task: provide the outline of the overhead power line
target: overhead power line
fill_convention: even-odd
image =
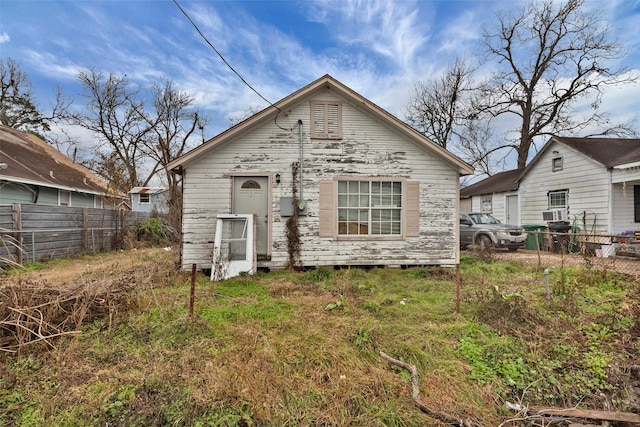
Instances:
[[[189,21],[196,30],[201,37],[216,53],[224,63],[231,71],[238,76],[242,82],[262,99],[266,102],[271,106],[275,108],[280,112],[280,109],[263,96],[255,89],[236,71],[216,48],[207,38],[202,32],[197,25],[180,5],[177,0],[173,0],[176,5],[179,9]]]

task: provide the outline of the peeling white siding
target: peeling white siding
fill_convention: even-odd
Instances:
[[[398,131],[381,124],[357,105],[337,97],[329,90],[302,101],[278,116],[278,125],[291,128],[301,119],[303,123],[304,165],[304,193],[308,215],[300,217],[301,257],[304,266],[340,265],[454,265],[458,262],[457,215],[459,176],[455,167],[423,147],[406,139]],[[272,120],[255,126],[251,131],[207,152],[185,165],[184,185],[182,267],[189,268],[194,262],[201,269],[211,267],[216,214],[231,212],[232,175],[281,175],[281,183],[271,185],[271,261],[258,261],[260,267],[285,268],[288,260],[285,232],[286,218],[280,217],[280,197],[291,197],[292,180],[299,182],[299,176],[292,177],[292,164],[299,161],[299,136],[297,128],[291,132],[277,128]],[[330,238],[320,238],[318,229],[319,195],[318,184],[322,178],[353,177],[399,177],[420,182],[420,236],[391,241],[335,241]],[[310,99],[343,101],[343,138],[339,140],[310,139]]]

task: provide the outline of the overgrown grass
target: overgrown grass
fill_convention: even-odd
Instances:
[[[611,273],[567,269],[551,272],[551,298],[547,301],[542,272],[518,265],[466,257],[462,261],[462,311],[456,314],[455,272],[440,268],[345,270],[320,269],[303,272],[282,271],[212,283],[204,276],[196,277],[195,320],[189,317],[189,281],[167,268],[148,280],[156,285],[140,284],[125,310],[119,311],[116,319],[99,319],[84,327],[81,335],[61,339],[54,350],[33,350],[20,356],[2,355],[0,362],[0,425],[187,425],[191,426],[332,425],[438,425],[412,405],[408,373],[386,363],[378,356],[381,351],[417,367],[424,405],[453,416],[473,418],[485,426],[497,425],[507,417],[503,401],[563,406],[586,405],[592,408],[630,409],[624,390],[625,367],[638,361],[638,283]]]

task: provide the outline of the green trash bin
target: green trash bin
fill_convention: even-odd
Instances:
[[[528,225],[523,225],[524,230],[528,233],[524,248],[530,250],[542,249],[544,242],[544,236],[543,232],[548,228],[544,225],[534,225],[530,224]],[[537,238],[537,244],[535,243]]]

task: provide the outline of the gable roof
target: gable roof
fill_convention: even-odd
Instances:
[[[476,196],[503,192],[514,191],[518,189],[518,179],[525,168],[517,168],[519,169],[510,170],[497,173],[482,180],[468,186],[460,190],[460,198],[467,198],[472,196]]]
[[[219,134],[201,145],[168,164],[166,169],[174,169],[184,166],[195,158],[233,137],[242,133],[268,120],[273,120],[277,115],[279,111],[283,111],[301,99],[323,89],[328,89],[336,92],[339,96],[348,100],[369,112],[378,120],[390,125],[407,137],[415,141],[444,160],[456,167],[461,175],[473,174],[473,168],[468,164],[453,154],[432,141],[399,119],[327,74],[252,116]]]
[[[552,136],[526,167],[498,173],[460,190],[460,198],[468,198],[468,197],[501,192],[514,191],[518,189],[520,181],[523,177],[549,148],[555,143],[563,144],[600,164],[607,169],[632,165],[637,166],[640,161],[640,139],[606,138],[578,137],[566,137]]]
[[[107,183],[87,169],[76,163],[41,139],[34,135],[18,131],[5,126],[0,126],[0,161],[8,166],[0,171],[0,179],[13,182],[36,185],[91,194],[106,195],[109,191]]]
[[[555,143],[562,144],[580,153],[598,163],[608,169],[633,163],[640,162],[640,139],[608,138],[576,137],[565,137],[553,136],[548,141],[527,166],[525,173],[532,167],[549,147]]]

